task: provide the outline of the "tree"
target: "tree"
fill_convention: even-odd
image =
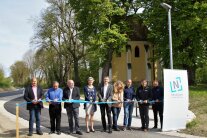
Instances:
[[[29,79],[29,68],[28,68],[26,63],[23,61],[16,61],[13,65],[12,64],[10,68],[11,70],[11,77],[13,80],[14,85],[19,86],[23,86]]]
[[[36,76],[35,67],[35,60],[34,55],[35,57],[35,51],[31,49],[29,50],[24,54],[23,59],[23,60],[26,64],[29,70],[30,78],[35,77]]]
[[[2,65],[0,63],[0,82],[2,82],[4,78],[4,70]]]
[[[123,8],[115,2],[107,0],[95,0],[97,1],[91,0],[78,0],[74,1],[68,1],[69,3],[75,11],[75,15],[77,20],[79,24],[78,31],[80,32],[81,36],[80,38],[83,43],[87,45],[87,52],[88,52],[92,55],[94,55],[96,60],[100,60],[101,61],[100,66],[104,67],[103,68],[102,77],[104,76],[108,76],[109,74],[110,62],[111,64],[112,57],[115,52],[120,52],[126,44],[127,42],[127,37],[126,32],[127,28],[125,25],[125,12],[124,8]],[[94,53],[96,54],[91,54]]]
[[[165,2],[172,6],[172,30],[173,46],[174,64],[174,68],[186,69],[188,72],[189,80],[189,84],[195,84],[195,73],[196,69],[207,61],[207,48],[206,44],[207,26],[207,17],[206,13],[207,7],[207,1],[191,1],[187,0],[179,1],[178,0],[172,1],[166,0]],[[153,1],[155,0],[150,0],[143,3],[144,10],[142,16],[145,23],[149,30],[148,37],[149,41],[151,41],[155,46],[156,55],[156,59],[160,59],[166,69],[169,67],[169,60],[168,37],[168,33],[167,14],[166,10],[160,6],[161,0]]]
[[[66,2],[66,0],[49,0],[47,1],[50,6],[46,9],[42,16],[42,19],[39,23],[37,27],[37,32],[34,40],[39,44],[41,49],[50,50],[54,50],[56,54],[58,57],[56,64],[58,64],[58,71],[57,80],[61,82],[59,83],[64,83],[64,77],[68,77],[69,69],[68,65],[73,65],[73,71],[74,75],[71,74],[70,77],[73,77],[76,84],[80,86],[79,66],[79,62],[84,56],[85,50],[84,46],[80,40],[79,39],[79,33],[77,30],[78,23],[74,20],[74,13],[70,6]],[[64,60],[68,62],[64,65]]]

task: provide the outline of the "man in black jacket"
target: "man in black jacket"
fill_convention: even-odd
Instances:
[[[152,106],[154,117],[154,127],[152,128],[157,128],[158,119],[157,115],[158,113],[159,111],[159,113],[161,128],[162,130],[163,118],[163,104],[164,92],[162,87],[160,85],[159,87],[159,82],[156,80],[153,81],[152,96],[152,100],[156,101],[155,102]]]
[[[43,134],[40,128],[40,116],[41,108],[43,108],[43,105],[41,100],[43,93],[43,91],[41,87],[39,86],[37,86],[37,80],[36,78],[32,78],[31,85],[29,85],[29,86],[25,88],[24,97],[24,99],[28,102],[30,102],[27,105],[27,110],[29,110],[29,132],[28,136],[32,136],[33,134],[33,128],[34,118],[36,118],[36,130],[37,134],[42,135],[43,135]]]
[[[101,87],[97,95],[99,99],[99,102],[105,102],[109,101],[110,102],[112,98],[113,91],[113,87],[110,83],[109,85],[109,77],[107,76],[108,77],[104,77],[104,85],[102,86]],[[111,133],[112,133],[112,126],[111,111],[111,104],[107,104],[107,103],[105,104],[100,104],[101,117],[103,129],[103,132],[106,132],[106,125],[105,112],[106,112],[108,120],[108,132]]]
[[[68,134],[74,133],[73,132],[73,117],[75,121],[75,123],[76,134],[82,135],[82,133],[79,126],[79,111],[80,103],[69,103],[65,102],[64,105],[65,110],[66,108],[68,119],[69,125],[69,129]],[[63,100],[79,100],[80,98],[80,92],[79,88],[74,86],[74,81],[72,80],[68,80],[67,85],[67,86],[68,87],[64,88],[63,93]]]
[[[136,92],[136,98],[139,104],[139,108],[141,120],[142,127],[141,127],[143,131],[146,131],[144,132],[148,131],[149,123],[149,114],[148,116],[149,108],[149,102],[151,99],[151,91],[149,87],[147,86],[147,82],[146,80],[142,80],[141,82],[141,86],[139,87],[138,88]]]

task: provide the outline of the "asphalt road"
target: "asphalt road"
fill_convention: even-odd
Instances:
[[[21,89],[17,91],[7,92],[2,92],[0,93],[0,97],[4,97],[16,95],[21,94],[23,93],[23,89]]]
[[[131,138],[175,138],[174,136],[170,136],[164,135],[158,133],[157,134],[155,130],[150,130],[147,132],[140,131],[139,128],[134,128],[133,131],[125,131],[115,132],[114,130],[112,134],[110,134],[105,132],[101,132],[102,128],[101,122],[97,121],[95,121],[94,126],[96,127],[94,127],[96,131],[95,133],[85,133],[85,123],[84,118],[80,118],[80,125],[82,132],[83,130],[83,135],[81,136],[74,134],[72,134],[73,136],[83,138],[104,138],[106,137],[121,138],[123,137],[128,138],[126,137]],[[5,103],[4,106],[6,110],[13,114],[15,114],[15,107],[16,103],[20,103],[25,102],[23,98],[24,97],[20,97],[12,100]],[[49,113],[47,108],[44,108],[41,112],[41,125],[45,127],[50,128],[50,126]],[[64,113],[62,113],[61,122],[61,129],[62,133],[66,133],[68,129],[68,122],[67,115]],[[20,108],[20,117],[25,119],[28,120],[29,118],[29,114],[27,110],[25,105],[21,107]],[[17,92],[1,93],[0,92],[0,97],[11,96],[11,95],[22,94],[22,92],[21,90]],[[43,133],[47,133],[49,132],[45,132]]]

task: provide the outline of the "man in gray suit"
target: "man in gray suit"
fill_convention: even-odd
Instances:
[[[112,98],[113,91],[113,87],[110,83],[109,85],[109,77],[107,76],[108,77],[104,77],[104,85],[102,86],[101,87],[98,93],[99,102],[110,102]],[[107,114],[108,122],[108,133],[112,133],[112,126],[111,111],[111,104],[110,104],[104,103],[106,104],[100,104],[101,117],[103,129],[103,132],[106,132],[106,124],[105,113]]]
[[[79,111],[80,103],[66,103],[65,101],[64,106],[65,110],[66,108],[68,119],[69,125],[69,129],[68,134],[74,133],[73,132],[73,119],[74,117],[75,124],[76,134],[82,135],[82,133],[79,126]],[[79,88],[74,86],[74,81],[72,80],[68,80],[67,85],[68,85],[65,89],[64,87],[63,94],[63,100],[79,100],[80,98],[80,92]]]

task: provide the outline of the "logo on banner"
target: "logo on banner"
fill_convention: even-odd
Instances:
[[[183,88],[182,86],[181,77],[176,77],[176,79],[172,81],[170,81],[170,87],[171,93],[182,92]]]
[[[183,93],[181,92],[183,92],[183,88],[182,81],[181,77],[176,77],[175,80],[170,81],[170,92],[172,97],[177,98],[182,98],[183,97]]]

